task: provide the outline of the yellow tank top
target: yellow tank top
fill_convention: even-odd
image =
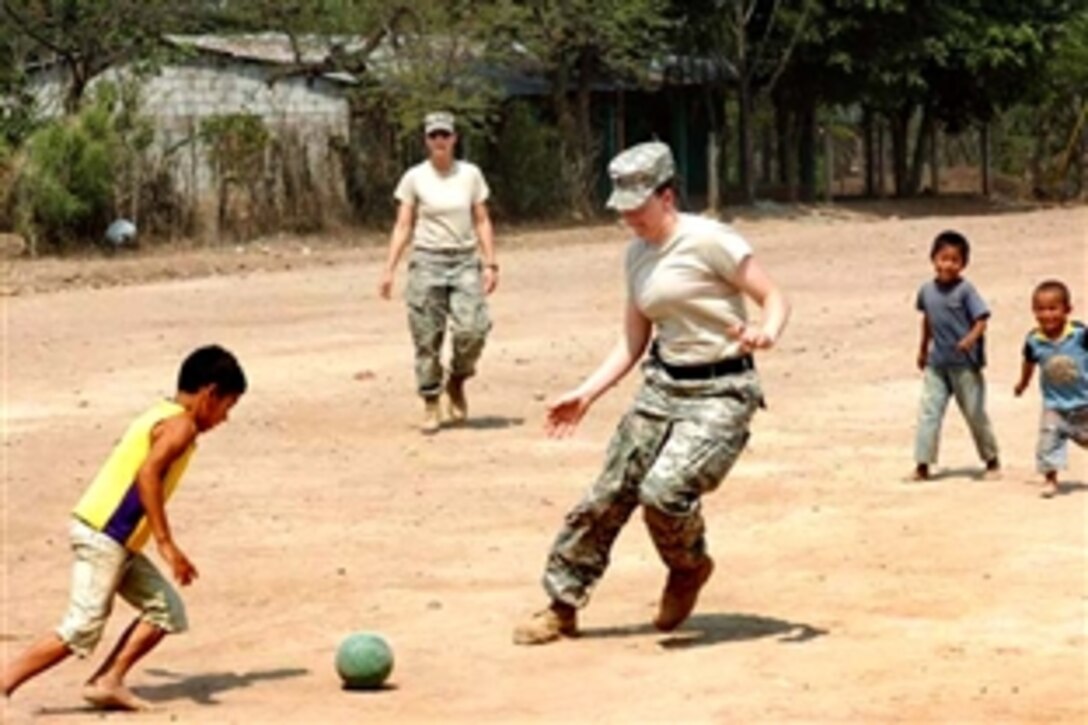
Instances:
[[[148,455],[151,447],[151,432],[158,423],[168,418],[184,413],[185,408],[172,400],[163,400],[154,405],[131,424],[73,510],[75,516],[93,528],[104,533],[131,551],[139,551],[147,541],[150,531],[137,487],[136,476]],[[170,498],[177,486],[195,448],[194,442],[170,465],[164,480],[164,502]]]

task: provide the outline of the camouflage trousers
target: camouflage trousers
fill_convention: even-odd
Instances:
[[[671,570],[695,569],[706,555],[705,527],[699,498],[718,487],[747,444],[749,424],[763,397],[755,371],[704,380],[673,380],[654,359],[643,362],[644,382],[631,408],[621,421],[610,442],[603,471],[581,502],[569,512],[548,556],[542,583],[550,598],[578,607],[585,606],[593,587],[607,568],[612,544],[638,505],[660,558]]]
[[[450,375],[465,378],[473,376],[491,326],[485,295],[482,287],[480,262],[474,251],[448,254],[415,250],[409,261],[406,294],[409,326],[415,349],[415,370],[418,392],[425,397],[434,397],[440,393],[443,383],[442,349],[448,325],[451,333],[452,353],[449,369]]]

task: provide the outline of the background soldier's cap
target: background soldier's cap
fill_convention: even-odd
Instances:
[[[424,123],[424,128],[426,135],[436,131],[445,131],[450,133],[454,133],[454,118],[453,114],[443,111],[429,113],[425,116]]]
[[[627,149],[611,160],[608,169],[614,187],[606,206],[619,211],[630,211],[643,205],[657,188],[675,176],[675,166],[673,156],[668,146],[661,142],[654,141],[640,144]]]

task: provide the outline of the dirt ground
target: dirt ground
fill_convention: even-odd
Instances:
[[[1040,394],[1013,397],[1033,283],[1050,275],[1066,279],[1081,310],[1088,309],[1088,209],[1020,210],[950,206],[750,214],[736,222],[795,305],[793,320],[778,348],[758,358],[770,408],[757,416],[750,447],[724,485],[704,502],[717,570],[688,625],[668,636],[648,626],[665,575],[637,516],[617,542],[611,567],[581,619],[584,637],[541,648],[514,647],[511,627],[545,601],[538,583],[546,552],[563,515],[595,478],[609,434],[633,395],[637,374],[602,399],[573,438],[554,442],[542,434],[543,403],[590,373],[619,332],[623,231],[613,224],[500,238],[503,281],[491,304],[496,326],[471,392],[471,422],[426,439],[413,429],[419,415],[403,304],[376,299],[381,249],[284,241],[265,248],[144,255],[126,260],[23,262],[7,269],[3,303],[3,587],[0,593],[0,647],[5,660],[60,620],[68,593],[67,513],[128,421],[158,396],[171,393],[177,364],[192,347],[216,340],[239,354],[252,386],[227,425],[206,437],[169,512],[176,536],[202,577],[184,592],[193,631],[167,641],[131,675],[134,689],[162,709],[149,715],[100,715],[84,708],[78,688],[95,663],[71,661],[27,684],[3,712],[42,723],[551,721],[788,722],[1084,722],[1088,714],[1088,556],[1086,522],[1088,452],[1072,449],[1066,496],[1039,499],[1032,465]],[[930,274],[928,244],[938,230],[961,229],[975,244],[968,274],[991,305],[989,407],[1002,448],[1004,479],[984,482],[962,418],[950,409],[937,481],[906,485],[918,398],[916,289]],[[368,694],[340,691],[332,660],[339,640],[356,629],[383,633],[397,653],[389,688]],[[120,603],[106,635],[112,641],[130,618]]]

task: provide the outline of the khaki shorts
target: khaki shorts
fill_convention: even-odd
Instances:
[[[77,519],[70,525],[70,538],[75,560],[73,567],[70,603],[66,614],[56,633],[72,652],[82,657],[91,653],[101,638],[116,594],[140,612],[141,619],[167,632],[178,633],[188,629],[183,601],[175,590],[144,554],[130,552],[111,538]]]

